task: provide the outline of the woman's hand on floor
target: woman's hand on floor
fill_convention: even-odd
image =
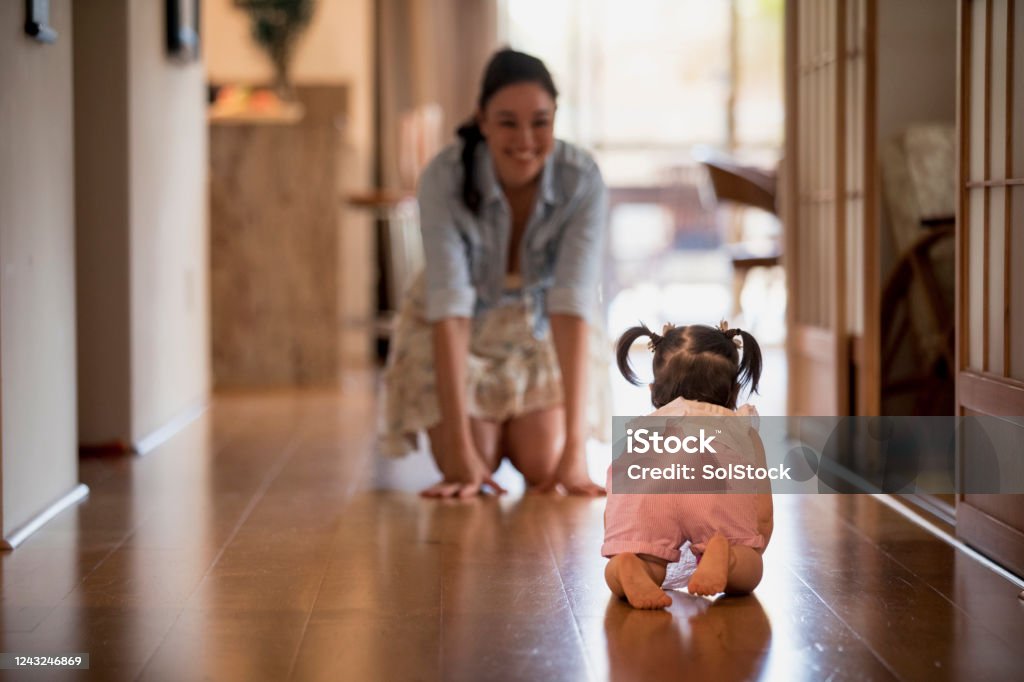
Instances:
[[[463,499],[486,493],[485,485],[495,494],[503,494],[507,491],[489,476],[488,476],[480,482],[460,482],[443,480],[421,491],[420,496],[428,498],[440,498]]]
[[[495,494],[502,494],[506,492],[494,479],[488,468],[471,444],[455,455],[457,464],[452,471],[445,472],[445,478],[440,482],[421,491],[421,496],[431,498],[467,498],[485,493],[485,486]]]

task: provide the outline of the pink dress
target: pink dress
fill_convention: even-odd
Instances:
[[[690,550],[698,559],[703,554],[707,541],[717,533],[725,537],[731,544],[748,546],[759,550],[764,548],[766,539],[758,532],[757,494],[712,494],[690,493],[668,494],[616,494],[612,487],[612,470],[609,466],[607,504],[605,514],[605,536],[601,554],[607,558],[622,553],[645,554],[661,558],[670,563],[680,562],[681,549],[688,541]],[[734,411],[716,405],[679,398],[656,411],[650,416],[728,416],[745,417],[753,422],[752,437],[756,437],[757,413],[753,406],[745,405]]]

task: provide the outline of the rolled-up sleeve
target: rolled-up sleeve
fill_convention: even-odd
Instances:
[[[436,159],[422,174],[417,195],[424,250],[426,299],[424,315],[429,322],[454,317],[472,317],[476,299],[476,292],[471,280],[469,263],[468,244],[456,225],[451,187],[452,179],[445,164],[441,163],[441,159]]]
[[[553,285],[548,293],[547,308],[549,314],[566,314],[579,316],[593,323],[597,312],[598,294],[607,223],[608,207],[607,189],[597,166],[593,163],[581,177],[579,202],[569,219],[559,245],[555,263]]]

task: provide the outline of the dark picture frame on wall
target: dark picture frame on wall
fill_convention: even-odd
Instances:
[[[26,0],[25,5],[26,18],[24,27],[25,33],[41,43],[56,43],[58,33],[49,25],[49,0]]]
[[[168,54],[174,59],[185,62],[189,62],[197,60],[199,56],[200,40],[200,0],[166,0],[166,46]]]

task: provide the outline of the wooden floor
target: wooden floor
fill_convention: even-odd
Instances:
[[[93,679],[196,680],[336,680],[831,679],[978,680],[1021,679],[1024,662],[1024,608],[1013,585],[924,532],[872,498],[855,496],[777,497],[776,535],[766,555],[766,576],[755,596],[714,602],[675,592],[668,612],[636,612],[611,598],[602,580],[602,501],[505,496],[458,503],[420,500],[413,491],[433,476],[425,459],[389,466],[372,458],[374,412],[370,390],[354,388],[342,395],[322,392],[219,396],[208,413],[145,458],[85,459],[80,476],[93,492],[87,501],[55,519],[2,561],[2,652],[39,653],[89,652]],[[65,679],[51,671],[5,679]]]

